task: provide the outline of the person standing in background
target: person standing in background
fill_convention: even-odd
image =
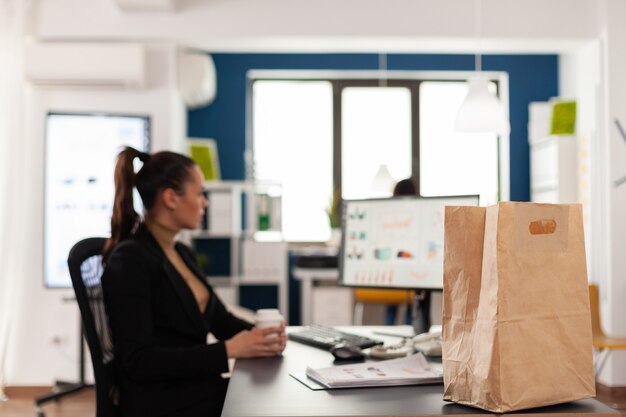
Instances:
[[[416,196],[417,194],[416,188],[414,182],[409,178],[398,181],[394,187],[393,192],[393,197],[404,196]]]

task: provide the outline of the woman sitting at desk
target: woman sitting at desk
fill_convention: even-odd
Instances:
[[[207,203],[203,190],[203,174],[189,157],[170,152],[161,152],[150,155],[127,147],[119,154],[115,172],[115,194],[113,214],[111,220],[111,237],[106,243],[103,255],[105,267],[102,282],[116,356],[117,383],[120,389],[120,406],[123,416],[220,416],[228,381],[220,376],[228,370],[228,358],[274,356],[284,351],[286,339],[283,327],[258,329],[229,313],[206,280],[191,249],[174,239],[180,230],[198,228]],[[133,187],[137,188],[145,209],[143,222],[133,208]],[[136,157],[144,163],[136,175],[132,164]],[[211,345],[206,342],[209,331],[220,341]],[[279,333],[279,338],[266,337],[272,333]]]

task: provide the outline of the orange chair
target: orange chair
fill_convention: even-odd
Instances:
[[[593,347],[596,354],[596,360],[595,367],[596,377],[600,373],[605,363],[609,353],[613,350],[626,350],[626,338],[616,338],[608,336],[603,332],[601,324],[599,302],[599,295],[598,286],[595,284],[589,284],[590,307],[591,313],[592,331]]]
[[[354,325],[363,325],[363,317],[364,307],[366,303],[377,303],[381,304],[394,305],[398,306],[396,317],[396,324],[402,324],[406,315],[406,307],[411,303],[414,298],[414,291],[379,289],[354,289],[354,298],[355,304],[353,320]]]

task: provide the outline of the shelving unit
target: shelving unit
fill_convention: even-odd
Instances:
[[[531,201],[543,203],[574,203],[579,201],[578,190],[578,168],[579,162],[577,137],[573,135],[551,135],[551,130],[554,101],[546,102],[533,102],[529,104],[528,140],[530,148],[530,183]]]
[[[205,183],[206,196],[209,202],[202,228],[188,233],[186,239],[198,252],[201,265],[208,273],[208,279],[223,300],[227,303],[240,304],[240,287],[250,285],[267,285],[276,286],[277,290],[278,307],[286,318],[288,318],[287,277],[287,243],[282,239],[281,211],[282,189],[279,183],[239,181],[210,181]]]
[[[572,135],[553,135],[530,143],[531,184],[531,201],[545,203],[574,203],[578,201],[578,165],[577,138]]]

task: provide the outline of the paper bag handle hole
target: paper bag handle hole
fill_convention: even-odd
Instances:
[[[543,219],[541,220],[532,221],[529,225],[529,230],[532,235],[536,235],[551,234],[555,233],[557,225],[556,221],[551,219]]]

